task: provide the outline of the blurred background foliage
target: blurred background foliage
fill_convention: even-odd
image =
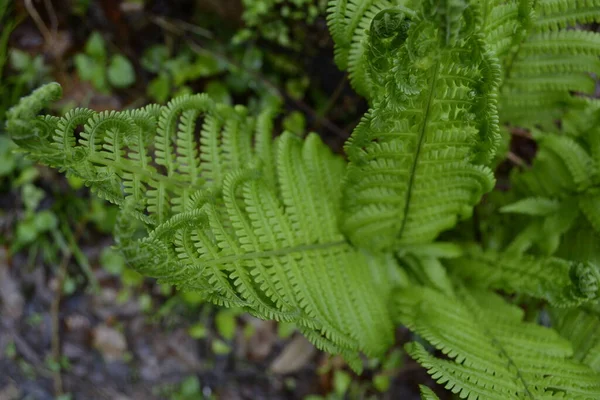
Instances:
[[[408,339],[406,330],[398,330],[398,345],[382,360],[364,360],[368,371],[360,377],[353,375],[341,359],[320,353],[289,325],[257,320],[237,310],[226,310],[204,303],[199,293],[184,293],[145,278],[127,267],[126,259],[110,247],[116,208],[94,197],[77,179],[68,179],[51,170],[31,163],[20,154],[4,132],[4,114],[19,98],[44,82],[57,81],[64,87],[64,97],[51,111],[61,113],[77,105],[98,110],[135,108],[153,102],[164,104],[173,96],[204,91],[221,103],[247,105],[251,112],[275,105],[281,110],[276,131],[288,130],[299,135],[315,130],[337,152],[365,110],[367,104],[351,90],[345,76],[333,64],[333,47],[325,21],[326,0],[0,0],[0,323],[0,399],[268,399],[419,398],[414,375],[427,382],[426,374],[403,354],[400,344]]]

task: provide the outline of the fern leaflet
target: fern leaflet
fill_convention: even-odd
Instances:
[[[395,296],[395,313],[397,320],[416,332],[449,358],[441,359],[430,354],[419,342],[409,343],[406,348],[410,355],[425,367],[435,380],[462,398],[494,400],[521,399],[542,399],[561,398],[573,400],[591,400],[600,397],[600,375],[587,366],[574,359],[570,343],[552,330],[529,322],[523,322],[523,311],[519,308],[509,304],[493,293],[466,288],[458,285],[453,296],[425,287],[414,287],[400,290]],[[457,329],[447,329],[453,326]]]

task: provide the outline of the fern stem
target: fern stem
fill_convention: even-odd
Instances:
[[[406,194],[404,207],[401,226],[399,231],[398,238],[402,237],[408,218],[411,201],[412,191],[420,154],[425,137],[428,124],[428,120],[431,109],[431,106],[433,102],[436,84],[437,84],[440,62],[437,60],[435,67],[432,80],[431,81],[430,90],[425,110],[424,111],[424,120],[419,133],[419,138],[415,156],[411,168]]]
[[[253,260],[263,258],[270,258],[274,257],[285,256],[296,253],[301,253],[311,251],[315,251],[339,247],[347,245],[346,241],[337,241],[337,242],[303,245],[274,250],[250,253],[246,253],[230,256],[217,257],[213,260],[202,260],[203,264],[212,266],[215,265],[233,263],[242,260]]]

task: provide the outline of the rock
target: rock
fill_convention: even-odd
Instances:
[[[0,400],[13,400],[20,399],[21,397],[21,393],[19,389],[11,383],[9,383],[9,384],[1,388],[0,389]]]
[[[103,324],[93,328],[93,345],[103,356],[107,362],[109,362],[121,360],[127,348],[126,340],[123,334],[115,329]]]
[[[286,346],[281,353],[271,364],[269,368],[273,373],[280,374],[288,374],[301,370],[310,360],[316,354],[317,350],[307,339],[302,336],[298,335],[290,342]]]
[[[247,348],[247,357],[254,361],[261,361],[268,357],[278,339],[275,322],[271,321],[265,321],[253,318],[251,322],[255,330],[253,335],[248,339]]]

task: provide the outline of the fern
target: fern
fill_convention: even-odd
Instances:
[[[356,371],[362,368],[360,352],[379,357],[393,342],[393,323],[402,323],[444,355],[442,359],[416,341],[407,345],[408,352],[439,382],[464,399],[598,399],[600,395],[598,316],[600,241],[600,103],[578,96],[591,93],[598,67],[598,34],[572,27],[600,20],[599,0],[330,0],[328,21],[335,44],[335,62],[349,73],[351,84],[369,100],[369,109],[345,146],[348,162],[331,152],[313,132],[302,139],[287,132],[274,136],[275,109],[252,117],[246,107],[217,104],[204,94],[176,98],[165,106],[152,105],[136,110],[100,113],[78,108],[60,117],[36,115],[60,95],[60,86],[53,84],[40,88],[8,113],[7,129],[28,157],[83,179],[93,192],[121,207],[114,237],[129,263],[140,272],[186,290],[196,291],[215,304],[240,307],[261,318],[294,322],[318,348],[343,355]],[[456,225],[473,214],[473,208],[496,183],[490,165],[499,163],[500,120],[532,128],[538,151],[532,166],[511,175],[511,192],[492,195],[468,224]],[[529,307],[548,307],[551,321],[523,321],[523,310],[494,292],[499,290],[514,296],[515,303],[530,296]],[[477,237],[480,216],[503,221],[507,239]],[[422,399],[437,399],[432,389],[421,387]],[[464,237],[476,239],[474,246],[457,243]],[[562,117],[560,127],[548,123]]]
[[[446,262],[452,275],[460,277],[462,281],[483,288],[502,289],[509,293],[519,293],[546,300],[559,307],[575,306],[600,298],[600,268],[594,264],[590,263],[573,262],[553,257],[541,258],[528,255],[517,255],[509,253],[499,253],[492,251],[482,251],[479,247],[472,246],[467,248],[464,255]]]
[[[424,400],[439,400],[439,397],[429,388],[423,385],[420,385],[421,397]]]
[[[335,43],[335,62],[342,71],[348,69],[351,84],[358,93],[367,98],[371,98],[376,92],[372,84],[371,77],[368,73],[366,54],[368,43],[368,34],[375,16],[383,10],[392,9],[404,5],[405,0],[330,0],[328,8],[328,22],[331,34]]]
[[[16,141],[27,145],[30,156],[81,178],[99,195],[122,206],[124,214],[119,225],[119,242],[130,263],[141,272],[188,290],[202,291],[207,299],[218,304],[241,307],[260,317],[297,323],[316,345],[329,351],[344,354],[356,369],[361,369],[355,352],[362,350],[373,355],[380,354],[390,345],[392,330],[385,305],[387,295],[372,296],[391,289],[388,279],[374,279],[384,273],[385,256],[371,255],[348,246],[338,228],[340,187],[345,167],[341,158],[334,156],[314,134],[303,141],[286,132],[272,143],[267,113],[257,120],[247,117],[245,108],[216,105],[205,95],[188,96],[176,99],[163,107],[150,107],[134,111],[99,113],[84,109],[73,110],[60,118],[27,119],[31,126],[20,126],[22,112],[31,113],[45,105],[46,99],[58,97],[59,86],[51,85],[40,89],[12,112],[10,126],[19,126],[22,132],[34,131],[41,140],[31,141],[17,130],[13,131]],[[147,234],[135,240],[131,216],[145,223]],[[199,118],[201,122],[199,141],[194,136]],[[80,139],[74,133],[78,126],[84,126]]]
[[[561,238],[573,234],[577,226],[590,226],[596,234],[600,233],[600,213],[597,204],[600,199],[600,153],[598,149],[598,137],[596,128],[592,121],[597,121],[600,115],[597,105],[594,101],[581,111],[571,112],[565,117],[562,129],[557,132],[536,133],[537,142],[539,149],[531,169],[513,175],[513,183],[515,192],[524,197],[517,202],[504,206],[501,211],[509,213],[526,215],[530,217],[530,221],[522,232],[516,237],[511,245],[513,250],[522,252],[534,248],[540,252],[549,255],[559,250]]]
[[[512,0],[505,2],[490,0],[481,2],[486,4],[487,12],[484,18],[484,29],[487,41],[503,63],[503,75],[499,109],[502,120],[517,124],[531,126],[537,123],[549,124],[569,108],[583,106],[582,100],[570,93],[593,94],[595,89],[595,78],[589,74],[599,75],[600,71],[600,34],[593,32],[570,29],[576,25],[600,21],[600,2],[595,0]]]
[[[560,334],[571,341],[573,346],[575,359],[589,366],[596,371],[600,372],[600,315],[597,303],[594,311],[591,307],[576,309],[552,309],[551,313],[553,325]]]
[[[491,171],[482,164],[491,158],[499,137],[495,101],[498,69],[494,58],[487,52],[479,37],[461,23],[453,22],[448,25],[449,31],[437,29],[437,20],[463,21],[461,14],[449,16],[456,8],[449,8],[444,12],[424,6],[415,16],[398,9],[381,11],[373,20],[370,32],[370,66],[380,82],[373,107],[363,118],[345,147],[350,163],[348,168],[344,207],[345,211],[344,230],[354,243],[374,249],[391,249],[399,243],[423,243],[433,240],[441,231],[453,226],[458,219],[467,217],[483,194],[492,189],[494,181]],[[382,41],[390,43],[387,52],[382,52]],[[380,64],[387,73],[382,76]]]
[[[458,285],[453,296],[425,287],[415,287],[404,289],[394,295],[394,308],[396,319],[420,335],[449,358],[441,359],[428,353],[420,342],[412,342],[405,346],[409,354],[423,365],[437,382],[462,398],[477,399],[540,399],[561,398],[573,400],[597,398],[600,388],[600,375],[574,358],[570,343],[552,330],[523,320],[523,310],[507,303],[500,297],[492,293],[463,287]],[[458,329],[448,329],[451,325]]]

